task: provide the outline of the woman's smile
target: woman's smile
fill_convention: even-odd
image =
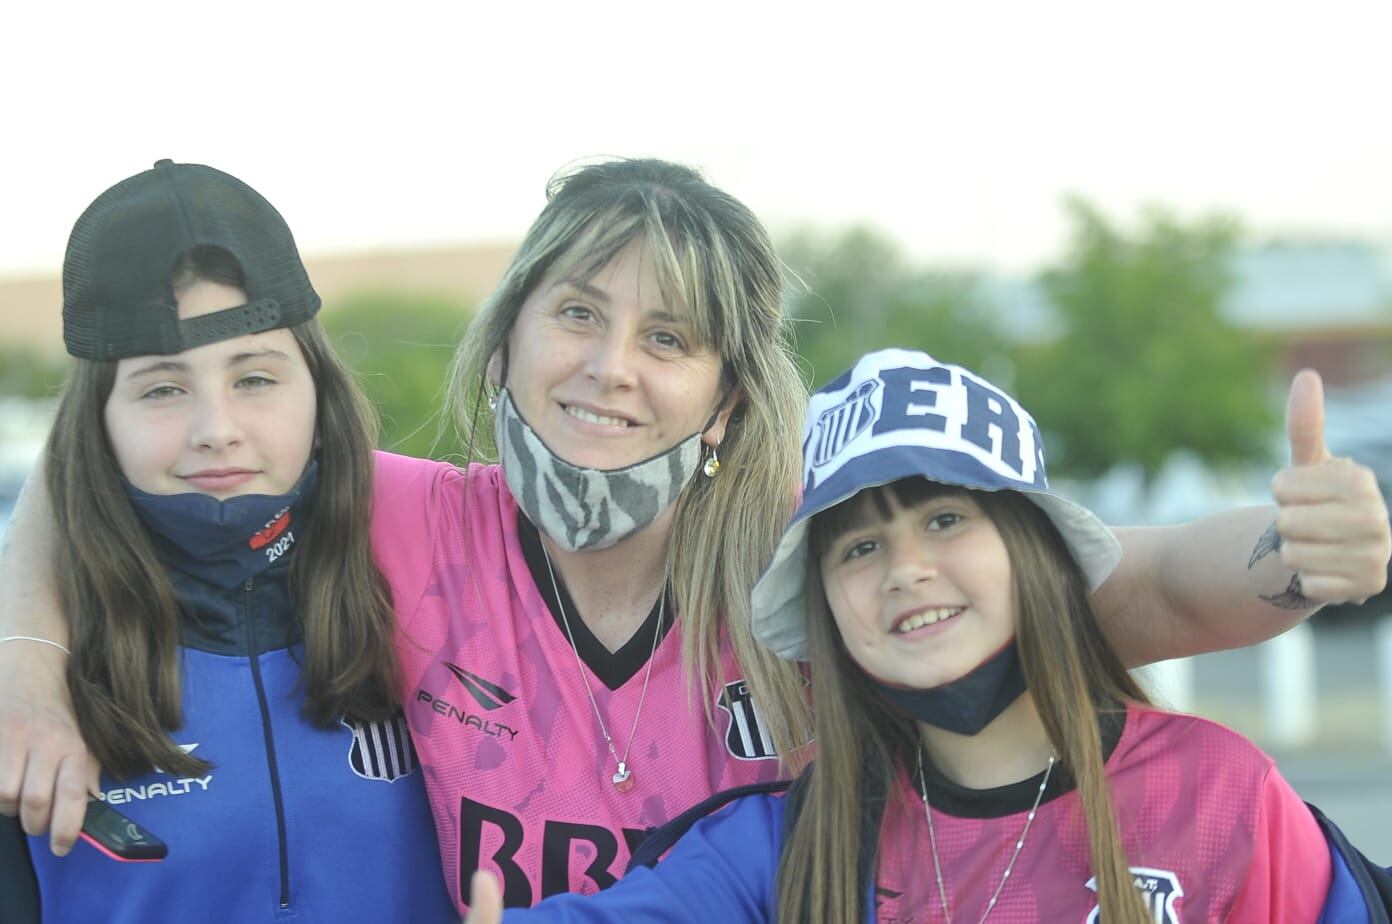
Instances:
[[[682,306],[670,304],[641,240],[633,240],[589,280],[546,279],[527,297],[508,338],[506,386],[519,413],[551,451],[573,465],[604,470],[621,469],[661,454],[699,431],[711,445],[722,439],[727,415],[720,413],[707,429],[721,397],[721,363],[718,353],[699,342]]]

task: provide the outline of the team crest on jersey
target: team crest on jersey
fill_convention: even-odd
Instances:
[[[717,703],[731,717],[726,737],[727,749],[731,755],[742,760],[772,759],[776,756],[771,738],[755,707],[746,681],[738,680],[726,685]]]
[[[814,466],[820,466],[834,458],[844,447],[874,422],[875,414],[871,401],[881,384],[877,378],[866,381],[837,405],[826,410],[820,415],[810,438],[813,447],[812,458]]]
[[[1176,903],[1184,894],[1177,875],[1171,871],[1140,867],[1130,867],[1134,882],[1156,924],[1179,924],[1180,919],[1175,907]],[[1099,924],[1099,908],[1094,908],[1086,920],[1086,924]],[[1095,892],[1097,885],[1095,877],[1086,883],[1087,888]]]
[[[354,734],[349,751],[348,764],[355,774],[364,779],[393,782],[412,773],[419,764],[404,714],[399,711],[390,718],[375,722],[364,722],[345,717],[340,723]]]

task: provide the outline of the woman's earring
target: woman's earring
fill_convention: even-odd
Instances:
[[[498,403],[498,398],[496,394],[489,397],[488,401],[488,405],[491,411],[496,411]]]
[[[708,454],[703,466],[703,472],[707,478],[714,478],[720,470],[721,464],[718,455],[718,446],[711,446]]]

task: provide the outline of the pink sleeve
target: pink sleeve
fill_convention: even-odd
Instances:
[[[1318,920],[1330,885],[1332,873],[1329,850],[1319,825],[1299,797],[1273,766],[1264,779],[1252,858],[1248,874],[1227,920],[1232,924],[1311,924]]]
[[[391,587],[398,624],[405,624],[414,612],[429,580],[436,536],[441,515],[440,493],[445,476],[457,470],[452,465],[378,451],[374,453],[374,489],[371,534],[373,553]]]

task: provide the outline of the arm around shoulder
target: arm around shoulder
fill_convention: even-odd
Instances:
[[[1163,660],[1254,644],[1275,636],[1308,616],[1318,604],[1304,599],[1281,605],[1293,575],[1278,556],[1262,552],[1265,547],[1275,551],[1271,536],[1277,508],[1270,506],[1233,509],[1178,526],[1116,528],[1114,532],[1123,547],[1123,559],[1114,573],[1094,595],[1093,603],[1104,631],[1125,664],[1132,667]]]
[[[423,592],[429,578],[434,547],[445,505],[453,502],[449,486],[452,478],[460,477],[460,470],[450,464],[379,451],[373,453],[374,472],[371,527],[372,550],[378,564],[391,586],[398,615],[410,609]]]
[[[592,895],[555,895],[532,909],[509,911],[503,917],[504,924],[595,924],[638,920],[663,924],[693,924],[708,921],[755,924],[774,920],[774,884],[782,841],[783,797],[762,795],[746,797],[696,824],[655,868],[638,868],[608,890]],[[477,924],[490,924],[485,918]]]
[[[61,611],[53,566],[57,545],[55,518],[44,478],[44,469],[41,459],[28,477],[18,499],[0,551],[0,637],[29,636],[51,640],[60,645],[66,645],[68,638],[68,624]]]
[[[53,852],[65,854],[74,843],[83,818],[88,792],[96,790],[98,770],[80,736],[65,682],[67,655],[58,646],[67,645],[67,622],[59,606],[52,566],[58,540],[41,464],[32,472],[14,512],[0,556],[0,637],[15,639],[0,644],[0,815],[19,815],[25,831],[36,836],[50,830]],[[34,642],[35,638],[55,643]]]

